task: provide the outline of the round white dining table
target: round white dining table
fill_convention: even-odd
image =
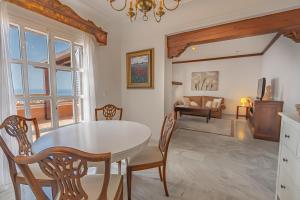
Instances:
[[[32,152],[37,153],[47,148],[62,146],[75,148],[88,153],[104,153],[111,152],[112,156],[112,163],[133,156],[144,148],[149,142],[151,135],[150,128],[145,125],[136,122],[113,120],[111,121],[99,121],[85,122],[63,127],[56,130],[50,131],[35,141],[32,146]]]

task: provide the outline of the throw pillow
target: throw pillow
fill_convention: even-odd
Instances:
[[[211,107],[216,108],[220,108],[222,101],[223,100],[219,98],[217,99],[213,99],[213,106]]]
[[[210,108],[212,107],[212,101],[207,101],[205,107]]]
[[[190,104],[192,106],[199,106],[199,104],[193,101],[191,101]]]
[[[185,97],[183,99],[184,106],[189,106],[191,101],[190,100],[189,98]]]
[[[211,108],[217,109],[218,107],[218,102],[213,101],[212,104]]]

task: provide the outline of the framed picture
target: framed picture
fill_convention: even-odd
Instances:
[[[154,49],[146,49],[148,50],[144,50],[133,52],[127,53],[126,61],[127,65],[127,88],[129,89],[133,89],[146,88],[150,89],[154,88]]]
[[[219,86],[219,71],[208,71],[206,72],[192,72],[191,86],[192,91],[217,91]]]

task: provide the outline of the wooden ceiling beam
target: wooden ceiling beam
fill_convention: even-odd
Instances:
[[[239,58],[252,57],[259,56],[263,56],[273,45],[280,37],[282,35],[281,33],[277,33],[273,38],[267,45],[263,50],[262,52],[258,53],[247,54],[237,55],[229,56],[217,57],[211,58],[197,59],[191,60],[177,61],[173,61],[172,64],[180,64],[184,63],[199,62],[209,61],[220,60],[230,59]]]
[[[221,25],[211,27],[177,34],[168,36],[167,38],[168,56],[170,58],[178,57],[183,53],[185,49],[192,45],[203,44],[221,41],[241,38],[254,36],[278,32],[282,33],[283,32],[291,27],[300,26],[300,9],[296,9],[288,11],[259,17],[244,20]],[[296,40],[298,41],[299,34],[297,31],[296,34],[294,32],[288,35],[296,35]]]
[[[295,26],[297,27],[292,27],[288,29],[287,29],[282,32],[284,36],[289,38],[293,40],[294,42],[299,43],[300,43],[300,26]]]
[[[101,27],[97,27],[92,21],[81,18],[76,12],[66,5],[62,4],[59,0],[6,0],[6,1],[26,9],[42,15],[55,20],[62,23],[73,27],[87,33],[91,34],[95,37],[97,42],[102,45],[107,45],[107,32],[103,31]]]

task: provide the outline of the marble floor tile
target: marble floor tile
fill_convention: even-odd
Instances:
[[[205,133],[177,129],[171,142],[168,163],[168,182],[170,197],[165,197],[162,183],[160,183],[157,169],[134,173],[133,178],[133,199],[138,200],[167,200],[165,199],[180,200],[274,200],[275,196],[275,189],[277,165],[278,143],[256,140],[252,138],[247,124],[245,120],[237,120],[235,123],[235,138]]]

